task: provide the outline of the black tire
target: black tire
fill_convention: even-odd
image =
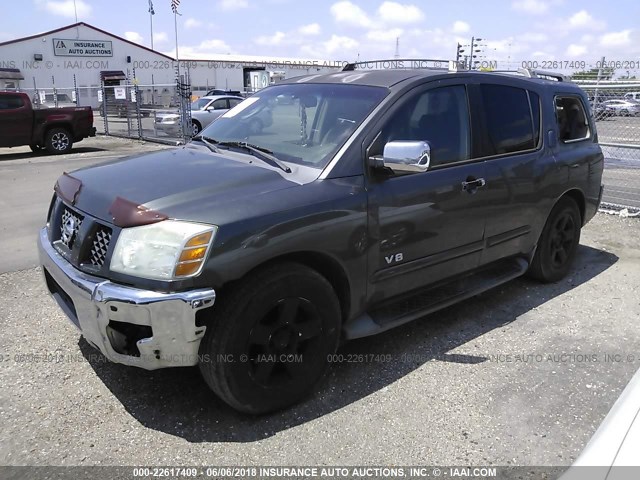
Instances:
[[[556,282],[565,277],[571,267],[576,254],[579,243],[581,230],[581,215],[576,201],[569,197],[562,197],[551,211],[539,240],[536,252],[528,273],[532,277],[546,283]]]
[[[192,136],[195,136],[199,134],[202,129],[202,127],[200,123],[196,120],[192,120]]]
[[[38,154],[43,153],[44,149],[45,151],[44,147],[41,146],[36,144],[30,144],[29,146],[32,152]]]
[[[339,302],[333,289],[327,280],[317,272],[297,263],[288,262],[274,265],[253,273],[247,280],[224,294],[214,309],[213,318],[200,345],[200,370],[207,384],[220,398],[236,410],[253,414],[261,414],[284,408],[299,401],[310,393],[326,372],[330,363],[328,357],[336,351],[340,337],[341,325]]]
[[[70,133],[65,128],[53,128],[47,132],[45,139],[45,147],[48,152],[52,154],[62,154],[67,153],[71,150],[73,143]]]

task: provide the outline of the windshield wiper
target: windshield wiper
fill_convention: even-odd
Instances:
[[[274,156],[272,151],[263,147],[245,142],[237,141],[217,141],[214,139],[207,137],[199,137],[214,144],[217,147],[224,147],[239,148],[244,150],[267,163],[280,169],[287,173],[291,173],[291,169],[277,158]]]
[[[205,137],[200,136],[196,136],[192,138],[192,140],[196,140],[201,142],[205,144],[212,152],[218,153],[219,151],[215,145],[215,142],[212,143],[210,140]]]

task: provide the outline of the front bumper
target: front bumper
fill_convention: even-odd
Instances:
[[[169,367],[194,365],[198,363],[198,352],[200,343],[207,327],[196,325],[196,312],[214,305],[216,295],[214,289],[202,289],[176,293],[161,293],[124,286],[80,272],[65,260],[49,242],[46,227],[40,231],[38,244],[40,261],[50,293],[71,321],[81,332],[87,341],[97,348],[111,361],[150,370]],[[131,324],[131,329],[150,327],[151,336],[135,340],[138,351],[134,354],[117,352],[114,348],[113,325]],[[116,341],[115,348],[120,349]],[[116,333],[116,338],[123,335]]]

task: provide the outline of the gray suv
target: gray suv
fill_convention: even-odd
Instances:
[[[525,71],[525,75],[437,70],[348,71],[294,78],[266,88],[227,112],[183,147],[146,154],[62,175],[57,182],[45,225],[39,236],[40,257],[48,290],[87,341],[113,362],[149,369],[198,365],[208,386],[234,409],[259,414],[292,405],[313,391],[333,361],[340,342],[385,332],[525,274],[544,282],[557,282],[571,270],[582,228],[596,213],[602,193],[603,158],[587,97],[579,87],[556,77]],[[251,123],[269,110],[271,124],[257,131]]]

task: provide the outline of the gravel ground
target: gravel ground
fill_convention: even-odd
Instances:
[[[0,275],[0,431],[0,465],[377,465],[568,465],[575,459],[640,364],[640,303],[637,291],[640,280],[640,220],[599,214],[585,229],[576,267],[567,279],[554,285],[542,285],[522,278],[446,310],[387,333],[347,344],[339,352],[356,361],[337,363],[314,396],[302,404],[275,415],[256,417],[240,415],[227,407],[205,388],[195,368],[150,372],[109,363],[85,342],[46,293],[38,267]],[[388,354],[390,361],[358,361],[357,354]]]

